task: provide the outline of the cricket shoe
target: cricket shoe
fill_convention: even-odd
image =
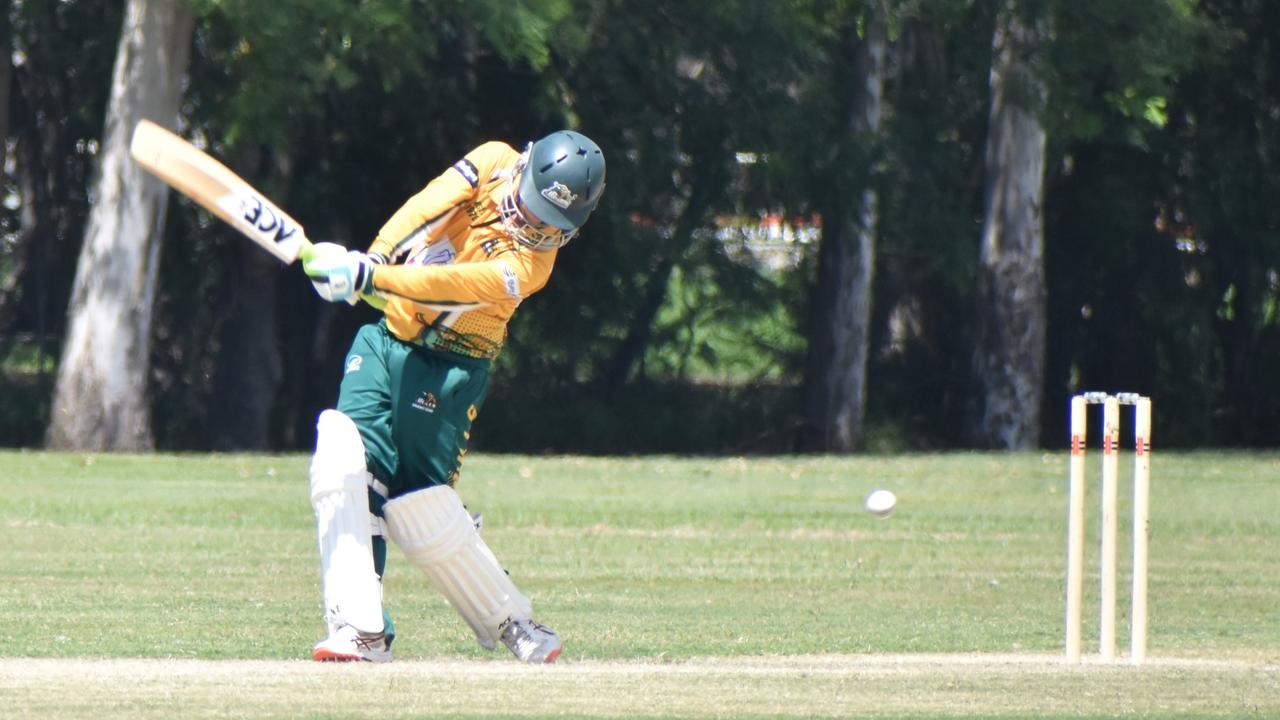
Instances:
[[[380,662],[390,662],[392,658],[390,646],[384,633],[368,634],[359,632],[351,625],[342,625],[327,638],[314,646],[313,657],[315,661],[342,662],[359,661]]]
[[[530,619],[526,620],[508,620],[500,628],[500,638],[519,660],[533,664],[546,664],[554,662],[562,650],[561,640],[555,631]]]

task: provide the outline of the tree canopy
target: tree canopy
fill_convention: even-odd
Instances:
[[[825,208],[872,187],[879,199],[867,359],[866,448],[965,447],[981,391],[973,376],[993,34],[1001,2],[898,0],[676,1],[558,0],[448,2],[439,0],[191,0],[196,19],[179,128],[274,198],[319,239],[364,248],[391,211],[470,148],[490,138],[521,145],[561,126],[579,129],[601,144],[609,161],[609,183],[601,209],[562,254],[550,284],[517,314],[475,442],[477,449],[600,452],[790,452],[803,446],[803,381]],[[1154,397],[1157,439],[1164,445],[1275,445],[1280,439],[1280,382],[1268,367],[1280,348],[1277,153],[1280,148],[1280,9],[1260,0],[1019,0],[1015,12],[1052,19],[1052,34],[1030,63],[1048,91],[1039,117],[1047,135],[1043,202],[1046,332],[1041,444],[1057,446],[1065,435],[1067,396],[1081,390],[1137,391]],[[53,379],[100,159],[113,64],[123,18],[117,2],[2,2],[8,52],[0,66],[5,199],[0,213],[0,442],[7,445],[39,445],[50,416]],[[184,200],[172,197],[159,259],[147,388],[158,448],[305,448],[319,410],[333,403],[346,342],[373,311],[323,306],[298,272],[286,270]],[[841,100],[853,71],[841,40],[864,37],[872,19],[887,27],[882,120],[874,138],[851,136]]]

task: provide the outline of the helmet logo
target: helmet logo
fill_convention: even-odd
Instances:
[[[568,209],[573,202],[579,198],[567,186],[557,181],[552,184],[551,186],[540,191],[541,195],[553,204],[562,209]]]

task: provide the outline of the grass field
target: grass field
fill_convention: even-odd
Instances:
[[[536,615],[564,636],[567,650],[556,667],[522,667],[505,652],[481,651],[465,626],[394,549],[386,579],[386,599],[400,632],[392,665],[331,666],[304,660],[320,634],[318,568],[303,456],[135,456],[4,452],[0,454],[0,693],[3,717],[79,718],[406,717],[637,717],[1280,718],[1280,454],[1158,453],[1153,466],[1150,661],[1145,667],[1061,662],[1066,454],[952,454],[842,458],[681,459],[470,456],[459,490],[473,511],[484,512],[484,536],[535,603]],[[861,510],[861,499],[872,487],[888,487],[901,497],[897,513],[881,521]],[[1129,557],[1121,556],[1120,637],[1126,648]],[[1096,642],[1096,583],[1086,593],[1086,648]],[[1088,558],[1096,582],[1096,513],[1092,513]],[[1122,511],[1127,511],[1128,472],[1122,472]],[[1121,548],[1129,549],[1128,522],[1121,521]]]

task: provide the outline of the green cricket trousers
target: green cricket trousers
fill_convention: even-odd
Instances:
[[[365,447],[367,466],[374,479],[369,489],[370,511],[381,519],[385,501],[429,486],[457,483],[472,424],[485,398],[491,361],[428,349],[400,340],[381,321],[359,329],[346,358],[337,409],[352,419],[358,428]],[[380,536],[373,537],[375,570],[381,578],[386,562],[386,540]],[[395,634],[388,615],[387,620],[388,639]]]

